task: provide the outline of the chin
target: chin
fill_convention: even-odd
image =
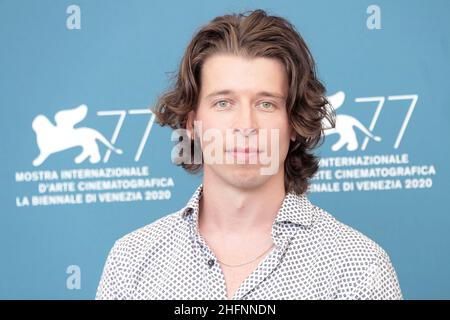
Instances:
[[[267,176],[264,176],[260,174],[259,166],[257,169],[256,167],[251,169],[247,168],[246,169],[238,168],[234,168],[228,172],[221,171],[220,176],[229,184],[238,188],[247,189],[253,189],[262,185],[271,177]]]

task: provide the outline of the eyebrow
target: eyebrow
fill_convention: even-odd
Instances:
[[[263,96],[275,98],[283,100],[287,100],[286,99],[283,95],[266,91],[261,91],[256,94],[258,96]],[[221,90],[213,92],[207,95],[206,98],[210,98],[214,96],[220,95],[224,95],[231,94],[235,93],[235,92],[231,90],[225,89],[226,90]]]

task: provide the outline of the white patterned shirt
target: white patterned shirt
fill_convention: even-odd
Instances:
[[[275,246],[261,261],[249,276],[242,282],[232,298],[239,299],[403,299],[395,271],[386,252],[377,244],[359,232],[338,221],[327,212],[311,203],[305,194],[287,193],[272,225],[271,236]],[[160,300],[173,299],[227,299],[227,293],[225,279],[217,258],[198,231],[199,202],[203,189],[201,183],[185,207],[178,211],[165,216],[117,240],[109,253],[97,291],[96,299],[156,299]]]

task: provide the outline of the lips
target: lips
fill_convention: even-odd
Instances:
[[[240,153],[258,153],[262,152],[258,149],[256,148],[246,147],[244,148],[237,148],[227,149],[227,152]]]

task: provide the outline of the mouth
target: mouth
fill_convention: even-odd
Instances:
[[[227,153],[234,153],[239,154],[237,153],[250,154],[258,154],[262,151],[257,148],[246,147],[244,148],[231,148],[226,150]]]
[[[256,164],[257,163],[259,158],[262,151],[257,148],[246,147],[244,148],[233,148],[227,149],[226,154],[232,158],[234,164],[234,161],[245,161],[245,163],[250,162],[254,164]]]

